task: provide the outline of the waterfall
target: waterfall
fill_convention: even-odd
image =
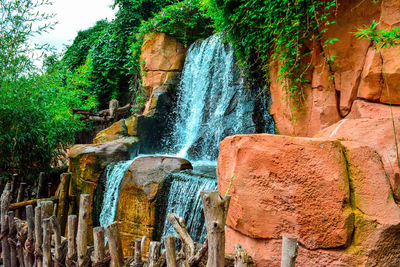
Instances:
[[[210,190],[215,190],[217,185],[215,177],[210,177],[199,174],[189,170],[169,174],[165,180],[160,195],[157,200],[157,209],[158,218],[161,218],[158,227],[159,234],[162,233],[161,237],[172,235],[176,235],[175,231],[166,217],[169,214],[174,213],[185,219],[187,230],[195,242],[204,242],[206,235],[206,230],[204,220],[203,208],[200,193],[201,191]]]
[[[176,112],[176,122],[170,146],[178,157],[184,157],[196,160],[216,160],[218,153],[218,143],[227,136],[240,133],[253,133],[257,130],[253,118],[255,98],[246,87],[235,62],[234,52],[231,45],[223,43],[219,36],[215,35],[205,40],[194,43],[189,49],[185,63],[180,84]]]
[[[119,191],[121,182],[126,172],[131,164],[132,164],[133,160],[128,161],[122,161],[108,164],[105,170],[106,179],[106,183],[102,206],[99,220],[100,226],[105,227],[112,223],[115,219],[118,202]]]

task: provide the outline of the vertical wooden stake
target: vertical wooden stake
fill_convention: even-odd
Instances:
[[[297,256],[297,252],[298,246],[297,238],[293,237],[282,236],[282,250],[281,267],[294,267]]]
[[[93,229],[94,247],[94,264],[99,265],[104,261],[105,257],[105,231],[103,227],[97,227]]]
[[[58,197],[59,198],[58,205],[58,209],[57,218],[60,224],[61,228],[61,233],[64,234],[65,232],[68,213],[69,204],[69,200],[68,193],[71,176],[71,174],[69,173],[62,173],[61,176],[60,191]]]
[[[41,220],[46,219],[51,217],[53,212],[53,202],[51,201],[42,201],[41,203],[40,201],[41,211]]]
[[[111,258],[111,266],[114,267],[122,267],[123,265],[123,257],[122,246],[117,222],[115,222],[106,227],[106,233],[109,245],[109,249]]]
[[[35,266],[40,267],[42,267],[42,262],[43,264],[42,257],[42,244],[43,238],[42,233],[43,235],[42,226],[41,211],[41,207],[37,206],[35,209],[34,228],[35,226]]]
[[[48,267],[52,266],[51,259],[51,236],[50,227],[49,222],[50,224],[50,219],[48,218],[42,220],[43,226],[43,244],[42,248],[43,252],[43,267]]]
[[[61,228],[57,220],[57,217],[54,215],[50,217],[50,220],[54,234],[55,239],[54,246],[55,247],[54,251],[55,265],[56,267],[60,266],[60,267],[64,265],[61,263],[62,259],[61,240]]]
[[[26,208],[26,216],[28,224],[28,234],[27,239],[25,243],[25,267],[33,267],[34,263],[34,227],[35,229],[34,222],[34,217],[33,206],[29,204]]]
[[[52,195],[52,184],[50,181],[47,186],[47,196],[49,199]]]
[[[230,200],[230,196],[221,197],[218,191],[202,191],[201,194],[206,224],[208,241],[208,256],[207,267],[224,267],[225,263],[225,226]]]
[[[170,267],[176,267],[176,240],[177,240],[175,236],[167,236],[163,238],[165,239],[164,240],[166,252],[166,256],[167,266]]]
[[[24,192],[26,185],[26,183],[20,183],[18,191],[17,199],[16,203],[21,202],[24,200]],[[22,216],[21,211],[21,209],[17,209],[16,212],[15,216],[18,218],[22,219],[21,214]]]
[[[151,243],[150,241],[150,246],[148,260],[148,267],[156,267],[156,264],[161,255],[161,244],[160,242],[152,241]]]
[[[89,202],[90,196],[87,194],[83,194],[80,196],[79,215],[78,220],[77,243],[78,266],[82,266],[85,260],[87,253],[87,247],[88,231],[89,209]]]
[[[8,240],[10,249],[10,253],[11,267],[17,267],[17,263],[16,240],[16,228],[14,218],[14,213],[13,211],[9,211],[8,214],[8,223],[9,227]]]
[[[234,267],[246,267],[251,266],[247,263],[249,262],[247,253],[245,249],[239,244],[238,243],[235,247],[235,260]]]
[[[3,192],[1,196],[1,243],[2,247],[3,263],[4,266],[11,266],[11,260],[10,249],[8,241],[8,220],[7,215],[11,201],[11,184],[7,183]]]
[[[77,229],[78,219],[76,215],[72,215],[68,216],[68,246],[66,260],[66,266],[69,267],[75,267],[75,265],[73,261],[76,255],[76,235]]]
[[[42,172],[39,174],[38,185],[36,195],[36,199],[39,199],[41,196],[43,190],[43,186],[45,178],[45,174],[46,173]]]
[[[133,266],[137,267],[141,267],[143,265],[142,258],[142,254],[141,241],[143,241],[139,238],[135,240],[135,246],[134,261]]]

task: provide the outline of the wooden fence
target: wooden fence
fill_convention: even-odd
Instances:
[[[124,266],[141,267],[162,267],[201,266],[214,267],[233,266],[238,267],[255,266],[243,247],[237,244],[235,248],[235,256],[225,255],[225,223],[230,200],[229,196],[221,197],[218,191],[207,191],[201,192],[207,231],[207,237],[204,244],[198,244],[193,241],[186,228],[184,219],[179,217],[175,214],[169,214],[167,217],[182,242],[182,248],[178,252],[176,248],[177,237],[173,236],[164,237],[164,250],[160,242],[151,241],[148,253],[144,253],[141,248],[145,248],[146,237],[136,240],[134,257],[124,258],[117,221],[104,228],[99,226],[93,229],[94,243],[91,247],[88,243],[89,203],[89,195],[84,194],[80,195],[79,215],[68,215],[67,237],[62,237],[60,225],[55,214],[56,210],[52,200],[37,200],[35,209],[29,202],[25,202],[26,220],[16,217],[14,211],[10,209],[11,195],[11,186],[8,182],[1,196],[1,233],[2,265],[8,267],[30,267],[35,266],[40,267],[57,266],[55,267],[90,266],[100,267],[105,266],[120,267]],[[286,267],[293,266],[297,255],[297,240],[284,237],[282,251],[282,266]],[[21,208],[22,204],[16,203],[14,207]],[[105,236],[108,240],[108,249],[105,245]]]

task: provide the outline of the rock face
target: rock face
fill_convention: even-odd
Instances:
[[[109,127],[99,132],[96,136],[93,141],[93,144],[98,144],[105,143],[119,139],[125,137],[132,136],[136,136],[137,134],[136,130],[137,126],[137,118],[136,116],[132,116],[126,119],[122,119],[119,121],[114,123]]]
[[[232,196],[227,222],[226,250],[233,253],[234,244],[239,243],[245,247],[259,266],[280,266],[281,240],[282,234],[294,234],[301,244],[297,261],[297,266],[371,266],[380,262],[384,262],[391,266],[399,265],[400,244],[400,209],[394,201],[393,193],[379,154],[369,146],[351,141],[340,141],[328,138],[303,138],[262,134],[227,137],[220,145],[217,173],[218,177],[218,188],[221,193],[226,191],[233,174],[234,178],[230,192]]]
[[[69,196],[79,200],[80,194],[90,194],[90,208],[93,209],[93,197],[100,177],[107,164],[117,161],[127,160],[138,153],[139,145],[138,138],[134,137],[129,137],[125,138],[122,138],[115,141],[103,144],[85,145],[76,145],[71,148],[69,156],[69,171],[72,175],[69,190]],[[76,207],[70,207],[70,214],[76,214]],[[91,229],[92,223],[90,219],[90,228],[89,233],[92,233]]]
[[[293,110],[281,84],[276,81],[279,64],[273,62],[270,67],[271,79],[271,92],[273,103],[271,109],[271,113],[274,117],[279,133],[296,136],[310,136],[346,117],[350,114],[354,115],[353,109],[356,102],[362,100],[385,104],[391,103],[400,106],[400,60],[400,47],[377,50],[368,40],[359,40],[354,35],[359,29],[371,24],[373,20],[379,22],[379,29],[389,29],[396,26],[400,26],[400,2],[391,0],[385,0],[374,3],[374,1],[351,1],[339,0],[336,15],[333,19],[337,22],[328,27],[327,32],[322,34],[322,42],[336,37],[338,41],[326,47],[316,41],[308,47],[312,50],[310,59],[312,66],[309,70],[308,76],[310,82],[303,87],[304,101],[302,108]],[[328,64],[323,54],[335,57],[334,63]],[[379,118],[380,114],[376,114],[373,118]]]
[[[184,159],[171,157],[151,156],[136,159],[129,168],[124,177],[121,183],[116,220],[119,221],[122,245],[123,245],[124,256],[133,255],[134,242],[136,238],[140,238],[144,235],[152,239],[155,221],[156,198],[165,177],[171,172],[187,169],[192,169],[190,162]]]
[[[393,122],[391,118],[381,118],[377,119],[345,119],[323,130],[315,136],[318,137],[324,137],[344,140],[355,141],[373,148],[381,155],[387,175],[390,179],[391,185],[394,191],[394,195],[398,201],[400,198],[400,182],[398,177],[399,169],[396,153],[395,144],[395,140],[393,128]],[[397,140],[400,140],[400,135],[398,131],[400,128],[400,122],[395,119],[396,135]]]

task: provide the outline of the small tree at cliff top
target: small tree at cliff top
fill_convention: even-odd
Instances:
[[[34,175],[38,172],[50,168],[51,164],[69,144],[73,143],[75,133],[85,126],[80,122],[78,117],[72,114],[71,107],[85,107],[89,108],[95,104],[88,95],[77,89],[66,86],[71,75],[61,66],[55,67],[43,74],[33,65],[33,55],[38,47],[30,41],[31,37],[44,32],[51,28],[54,23],[48,21],[53,17],[37,11],[42,7],[51,4],[49,1],[23,0],[0,0],[0,177],[7,176],[14,172]]]

